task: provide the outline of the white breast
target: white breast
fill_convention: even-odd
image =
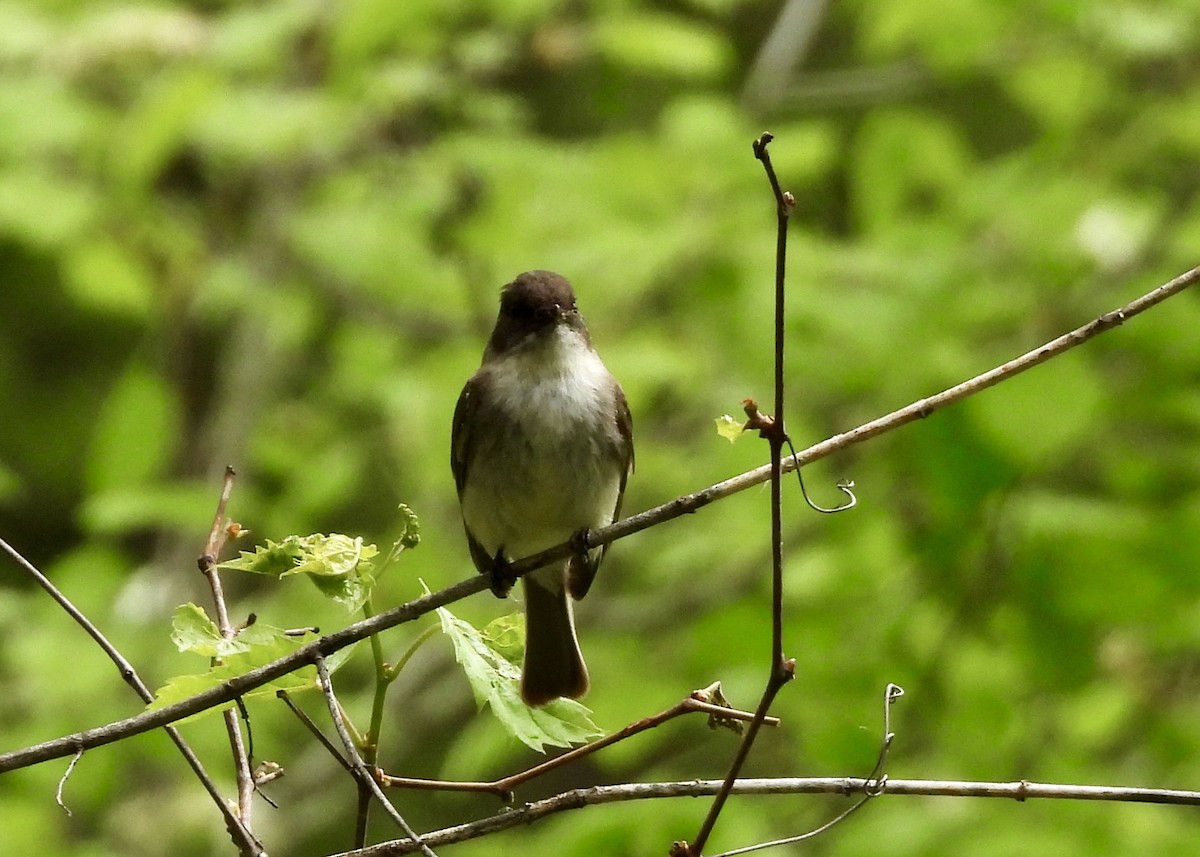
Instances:
[[[615,417],[615,384],[599,357],[577,333],[565,325],[556,329],[553,348],[543,347],[505,355],[504,371],[494,372],[486,389],[487,402],[501,415],[494,430],[478,435],[461,502],[464,518],[473,535],[490,554],[501,548],[514,560],[562,542],[582,528],[597,528],[611,523],[623,475],[621,462],[614,459],[611,436]]]

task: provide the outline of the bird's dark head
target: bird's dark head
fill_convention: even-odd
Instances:
[[[575,330],[587,341],[587,331],[582,318],[578,313],[574,292],[568,280],[557,273],[538,270],[521,274],[502,288],[499,314],[487,348],[488,355],[498,355],[531,340],[541,340],[563,323]]]

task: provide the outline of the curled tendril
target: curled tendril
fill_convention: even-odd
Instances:
[[[904,694],[903,688],[893,683],[889,683],[886,688],[884,696],[883,737],[877,761],[871,773],[864,783],[863,790],[867,797],[876,797],[884,793],[889,776],[883,772],[891,744],[895,736],[891,729],[890,721],[891,707],[895,700]]]
[[[792,458],[795,463],[795,471],[797,475],[803,497],[808,506],[819,513],[828,514],[833,514],[851,509],[857,504],[857,498],[853,491],[855,482],[846,480],[842,480],[837,483],[837,486],[849,500],[840,505],[832,508],[823,507],[816,503],[809,497],[803,478],[797,450],[788,436],[786,440],[792,454]]]

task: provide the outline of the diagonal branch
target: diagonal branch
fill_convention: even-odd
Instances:
[[[435,593],[431,593],[309,643],[293,653],[180,702],[153,711],[29,747],[0,754],[0,773],[73,754],[81,747],[87,749],[148,731],[222,704],[308,664],[319,654],[326,656],[350,644],[488,588],[483,575],[474,575]],[[782,465],[786,472],[929,415],[1056,356],[1113,328],[1200,281],[1200,267],[1195,267],[1137,299],[1019,357],[967,381],[846,432],[838,434],[785,459]],[[590,534],[589,543],[595,545],[610,543],[663,522],[694,512],[712,503],[770,479],[770,465],[765,465],[620,521]],[[568,542],[512,564],[509,569],[516,577],[570,555],[575,548]]]
[[[349,768],[350,772],[366,791],[377,799],[387,813],[426,857],[437,857],[430,847],[425,844],[386,796],[372,771],[368,769],[348,729],[338,701],[335,696],[329,672],[323,657],[317,655],[314,660],[318,674],[320,687],[325,697],[328,709],[336,730],[350,759]]]
[[[384,787],[435,790],[480,792],[494,794],[506,803],[512,803],[514,789],[518,786],[646,730],[655,728],[679,716],[690,713],[707,713],[711,721],[744,722],[753,720],[754,714],[710,702],[714,688],[719,689],[719,682],[708,688],[694,691],[678,703],[663,711],[640,719],[595,741],[575,748],[525,770],[490,782],[451,781],[393,776],[381,772],[377,776]],[[764,725],[775,726],[779,724],[778,718],[768,717],[764,719]]]
[[[36,567],[4,540],[0,538],[0,548],[21,568],[40,585],[97,644],[116,666],[122,678],[144,702],[153,701],[153,695],[133,666],[94,624]],[[192,749],[173,726],[164,725],[165,730],[223,815],[230,834],[244,855],[266,855],[261,846],[241,820],[230,808]],[[76,752],[78,757],[87,747],[80,744]]]

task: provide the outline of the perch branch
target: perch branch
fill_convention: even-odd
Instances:
[[[0,754],[0,773],[53,759],[72,755],[81,747],[88,749],[154,729],[227,702],[312,662],[316,654],[327,655],[368,636],[415,619],[431,611],[488,588],[484,575],[474,575],[442,590],[418,598],[309,643],[288,655],[172,705],[29,747]],[[1194,268],[1129,303],[979,376],[816,444],[781,462],[786,472],[929,415],[1056,356],[1116,326],[1200,281],[1200,267]],[[770,477],[770,465],[762,466],[590,533],[589,545],[607,544],[681,515],[693,513],[715,501],[760,484]],[[568,542],[511,564],[509,571],[517,577],[572,554],[572,544]]]

